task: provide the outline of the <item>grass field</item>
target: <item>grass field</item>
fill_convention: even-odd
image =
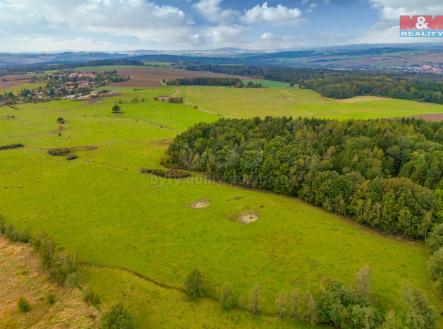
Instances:
[[[380,98],[357,98],[345,101],[326,98],[311,90],[283,88],[245,89],[235,89],[203,87],[187,87],[181,89],[182,95],[186,97],[187,102],[197,105],[201,109],[216,114],[233,117],[245,117],[270,115],[275,116],[311,117],[345,119],[367,119],[412,116],[433,113],[443,113],[443,105],[416,102],[404,100]]]
[[[175,135],[196,123],[216,121],[220,116],[244,117],[258,115],[303,115],[340,118],[385,116],[389,108],[392,116],[411,115],[443,111],[443,106],[392,100],[368,100],[347,104],[346,110],[336,101],[326,99],[306,90],[269,88],[265,89],[179,88],[188,102],[199,105],[197,110],[188,105],[171,104],[152,101],[155,95],[176,93],[175,87],[135,91],[131,88],[112,88],[120,94],[115,99],[103,99],[96,103],[69,101],[19,105],[17,110],[0,107],[0,144],[25,143],[25,149],[0,151],[0,211],[10,222],[33,231],[46,231],[69,250],[76,253],[80,260],[95,265],[84,267],[85,281],[110,305],[122,299],[135,316],[140,328],[304,328],[302,325],[265,317],[256,317],[240,311],[224,313],[214,301],[205,299],[196,303],[187,301],[181,292],[162,288],[134,276],[131,271],[176,288],[182,287],[186,275],[194,268],[201,269],[214,289],[229,281],[238,297],[247,296],[251,288],[258,284],[262,289],[264,310],[274,311],[277,294],[282,290],[289,292],[294,288],[316,290],[322,277],[328,276],[352,284],[359,269],[367,265],[372,267],[374,291],[383,306],[403,309],[399,299],[407,284],[424,289],[437,308],[441,306],[429,283],[426,265],[429,253],[420,243],[408,242],[379,234],[295,199],[211,182],[197,176],[184,180],[168,180],[138,173],[141,167],[157,167],[169,143]],[[46,149],[61,146],[97,146],[77,153],[80,159],[73,161],[47,156]],[[123,113],[118,115],[110,113],[115,100],[129,100],[135,96],[144,97],[147,103],[122,103]],[[260,214],[257,222],[247,225],[238,222],[239,215],[248,209]],[[210,208],[193,209],[190,204],[201,199],[210,200]],[[67,121],[62,128],[55,121],[60,115]]]
[[[258,83],[262,84],[263,87],[270,88],[287,88],[289,87],[289,83],[280,82],[276,81],[260,79],[255,79],[251,80],[244,80],[243,82],[246,84],[250,81],[254,83]]]
[[[0,87],[0,93],[9,92],[11,92],[15,94],[19,94],[23,89],[29,89],[31,90],[40,88],[38,87],[43,87],[46,85],[43,83],[32,83],[26,82],[28,83],[22,83],[14,86],[6,87]]]

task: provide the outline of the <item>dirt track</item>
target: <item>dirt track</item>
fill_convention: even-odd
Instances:
[[[168,80],[180,78],[205,77],[233,77],[243,79],[248,79],[247,77],[235,76],[223,74],[209,72],[199,71],[190,71],[174,69],[164,68],[153,68],[145,67],[147,68],[126,69],[118,70],[118,72],[122,74],[128,75],[132,78],[128,81],[119,83],[113,83],[112,86],[127,87],[158,87],[162,85],[161,82],[163,80]]]

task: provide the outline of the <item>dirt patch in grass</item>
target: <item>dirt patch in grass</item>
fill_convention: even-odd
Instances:
[[[247,79],[246,77],[232,76],[224,74],[209,72],[191,71],[165,68],[145,67],[147,68],[142,68],[124,69],[118,70],[119,74],[130,75],[130,80],[123,82],[113,83],[112,86],[125,87],[157,87],[162,86],[162,81],[164,81],[181,78],[206,77],[236,77],[244,80]]]
[[[434,114],[427,114],[415,116],[414,118],[419,119],[425,120],[428,121],[438,122],[443,120],[443,113],[438,113]]]
[[[192,203],[191,208],[195,209],[199,209],[206,208],[210,206],[210,201],[208,200],[200,200]]]
[[[84,302],[81,292],[77,289],[62,288],[50,280],[31,247],[25,244],[12,243],[0,236],[0,283],[0,328],[32,328],[36,329],[75,328],[97,328],[99,312]],[[21,296],[29,301],[31,308],[28,313],[21,313],[17,307],[17,303]],[[48,294],[52,294],[55,300],[53,304],[48,302]]]
[[[255,212],[251,211],[246,211],[242,213],[241,212],[239,219],[241,223],[248,224],[252,223],[258,220],[259,219],[259,215]]]

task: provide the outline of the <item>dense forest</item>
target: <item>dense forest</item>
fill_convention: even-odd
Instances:
[[[261,77],[270,80],[286,82],[301,88],[312,89],[327,97],[340,99],[366,95],[380,96],[443,104],[443,81],[437,81],[438,76],[396,75],[385,74],[356,71],[341,71],[318,69],[306,69],[271,67],[261,67],[234,65],[205,65],[189,64],[184,67],[189,70],[201,70],[227,74],[244,75],[254,77]]]
[[[169,166],[205,172],[215,179],[248,187],[265,189],[279,193],[296,196],[310,203],[385,232],[404,235],[416,239],[425,239],[436,224],[443,221],[443,123],[433,123],[410,119],[396,120],[352,121],[341,122],[332,120],[277,118],[268,118],[263,119],[257,118],[244,120],[224,119],[212,124],[199,124],[177,137],[170,147],[165,161]]]

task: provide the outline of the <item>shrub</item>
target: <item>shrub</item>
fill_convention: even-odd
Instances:
[[[342,329],[358,329],[362,328],[367,329],[374,329],[378,328],[381,322],[381,318],[378,313],[374,308],[370,306],[352,305],[345,309],[342,316]]]
[[[280,318],[282,318],[286,317],[287,313],[287,296],[285,292],[280,292],[276,300],[276,304]]]
[[[292,318],[299,319],[301,318],[300,313],[300,295],[298,290],[296,289],[295,289],[291,292],[290,299],[289,312],[289,316]]]
[[[231,285],[227,283],[226,283],[221,287],[220,296],[220,304],[222,308],[222,309],[227,310],[231,309],[235,307],[237,303]]]
[[[260,286],[255,286],[251,289],[250,294],[250,309],[253,314],[259,314],[261,307],[261,291]]]
[[[48,150],[48,154],[52,156],[66,156],[72,152],[73,150],[69,148],[55,148]]]
[[[51,292],[51,294],[50,292],[47,296],[47,303],[50,305],[54,305],[56,301],[56,296],[55,294]]]
[[[27,243],[31,241],[31,235],[28,231],[24,230],[25,231],[18,231],[18,241],[23,243]]]
[[[15,242],[19,241],[19,233],[15,227],[14,225],[8,224],[5,229],[5,233],[4,233],[7,238],[11,241]]]
[[[88,289],[83,292],[83,297],[85,302],[89,305],[91,305],[97,308],[101,303],[100,297],[92,291]]]
[[[369,267],[367,266],[362,269],[358,272],[357,277],[355,289],[356,296],[358,300],[359,303],[363,305],[368,305],[370,302],[371,280],[371,271]]]
[[[150,174],[161,177],[171,179],[182,179],[186,178],[191,177],[191,174],[185,171],[174,169],[170,170],[154,169],[146,169],[142,168],[140,171],[145,174]]]
[[[24,297],[20,297],[20,298],[17,305],[20,312],[25,313],[29,312],[31,310],[31,306],[28,300]]]
[[[304,300],[301,308],[301,312],[302,320],[312,325],[315,325],[318,321],[318,317],[316,303],[311,292],[309,292],[309,291],[305,293]]]
[[[48,270],[53,279],[60,284],[65,284],[69,276],[77,272],[77,266],[75,257],[62,249],[55,241],[45,234],[40,234],[32,240],[34,249],[36,250],[43,264]]]
[[[395,312],[391,310],[385,316],[383,323],[380,328],[381,329],[406,329],[401,319],[401,318],[398,317]]]
[[[121,109],[120,105],[116,104],[112,107],[112,113],[121,113],[122,109]]]
[[[185,290],[187,295],[191,298],[197,298],[203,296],[203,277],[202,273],[198,270],[193,270],[187,277],[185,281]]]
[[[68,274],[66,277],[65,283],[64,283],[66,287],[71,288],[80,288],[81,284],[80,275],[78,272],[75,272]]]
[[[133,329],[135,328],[132,317],[126,309],[120,304],[116,304],[118,305],[113,306],[110,311],[106,312],[103,316],[100,325],[100,329]]]
[[[6,222],[5,218],[1,215],[0,216],[0,234],[4,234],[6,227]]]
[[[433,279],[436,280],[437,286],[441,294],[442,293],[443,295],[443,247],[436,252],[435,252],[429,260],[429,268],[431,272]]]
[[[443,247],[443,223],[438,225],[433,229],[433,230],[426,241],[426,244],[430,247],[432,251],[436,251],[440,248]]]
[[[77,155],[73,153],[69,153],[66,157],[67,160],[69,161],[77,159],[78,157]]]
[[[408,289],[405,298],[408,309],[406,320],[407,327],[410,329],[430,329],[434,328],[436,320],[434,312],[424,294],[420,290],[416,289]]]

